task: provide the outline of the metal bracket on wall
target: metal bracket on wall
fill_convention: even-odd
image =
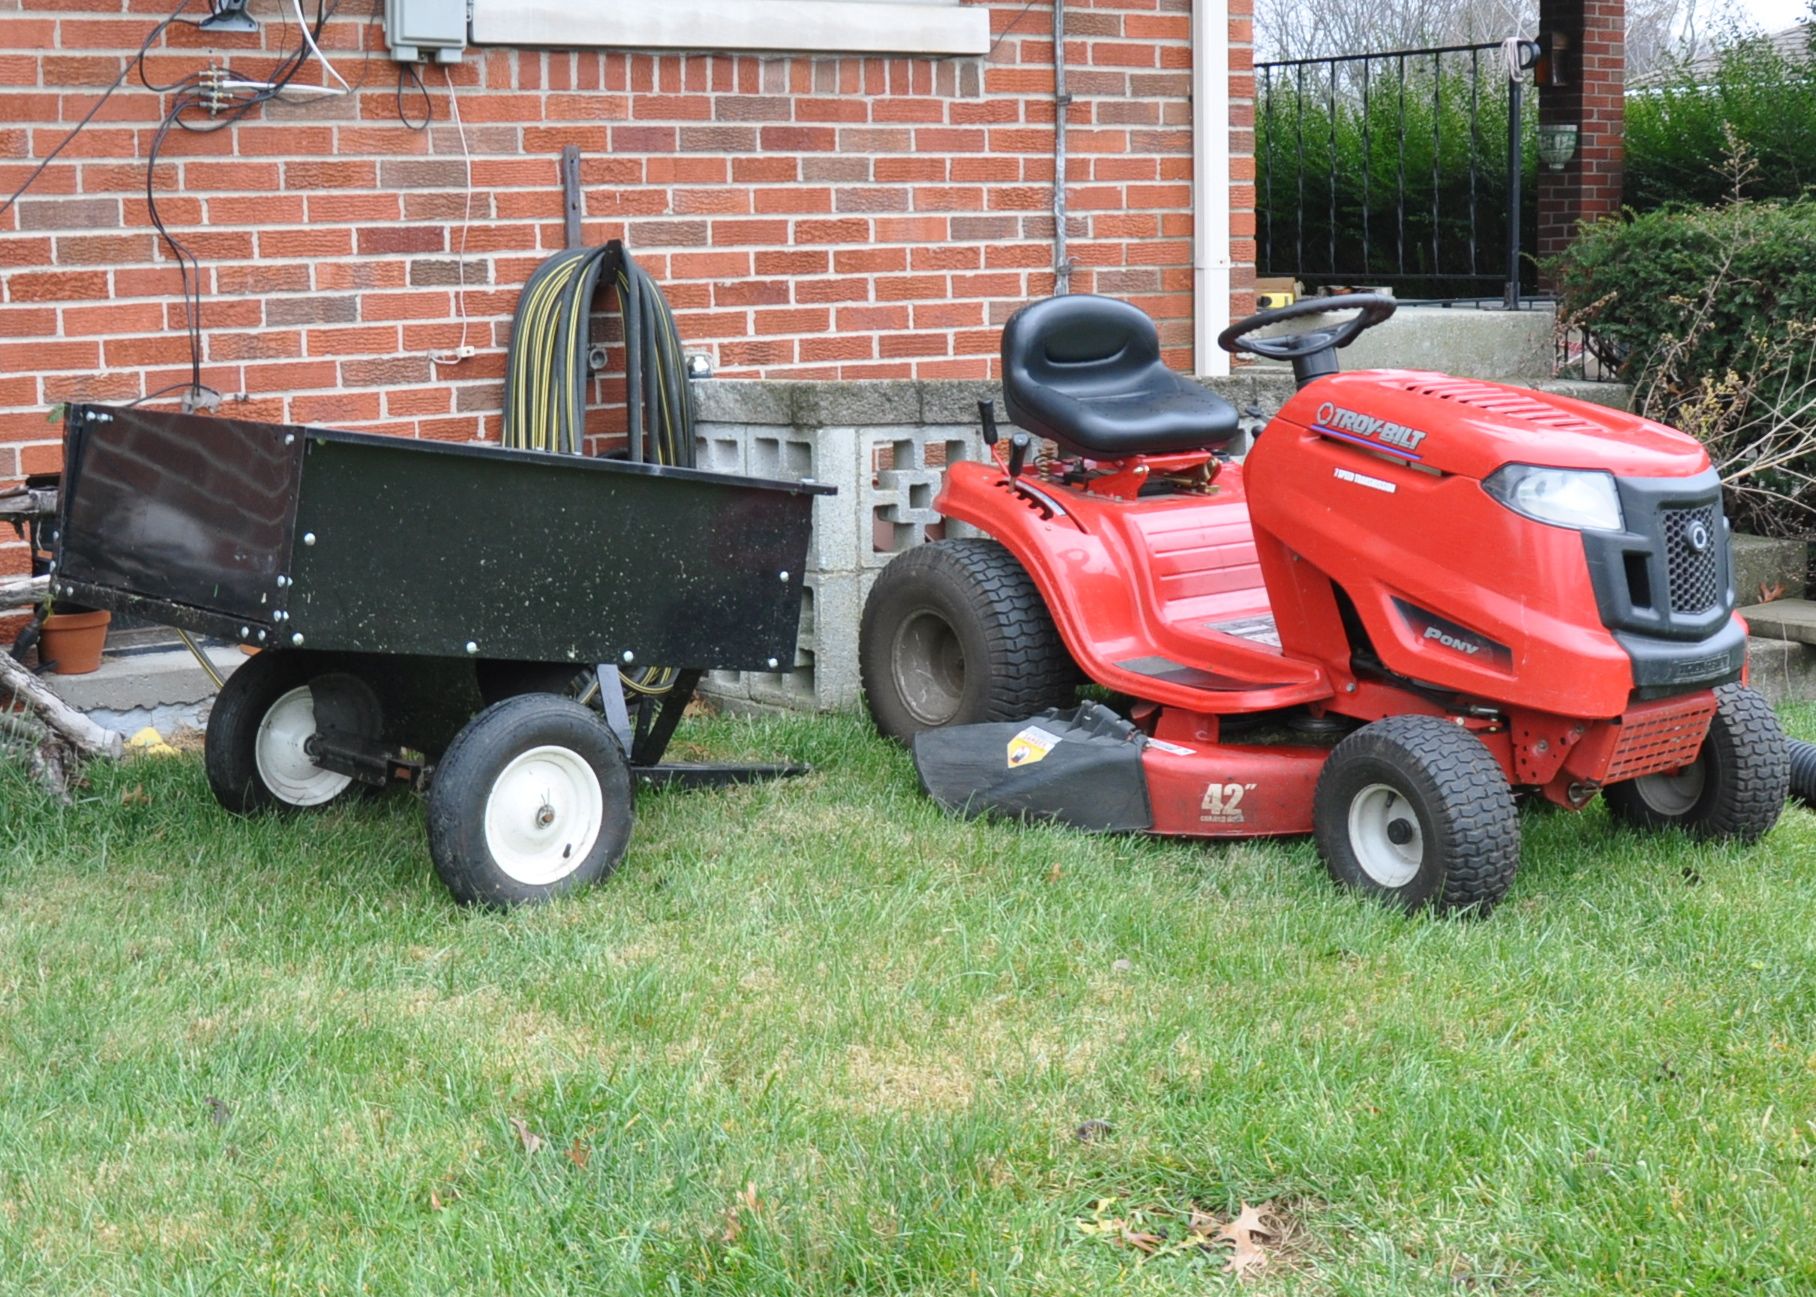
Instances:
[[[581,248],[581,225],[584,205],[580,177],[580,151],[577,145],[563,146],[561,157],[561,174],[564,203],[564,245],[568,250]]]

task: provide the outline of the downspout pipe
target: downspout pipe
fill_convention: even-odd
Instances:
[[[1052,213],[1055,225],[1054,242],[1054,295],[1067,295],[1070,291],[1070,277],[1072,269],[1067,246],[1067,120],[1072,97],[1068,89],[1065,47],[1065,0],[1053,0],[1053,35],[1055,86],[1054,174],[1052,196]]]
[[[1231,283],[1229,13],[1227,0],[1192,0],[1192,84],[1194,170],[1193,294],[1194,368],[1199,376],[1224,376],[1230,372],[1230,356],[1215,345],[1216,336],[1230,323],[1230,287]]]

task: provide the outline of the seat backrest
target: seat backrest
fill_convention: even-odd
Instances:
[[[1028,407],[1034,388],[1071,396],[1093,396],[1126,387],[1160,363],[1158,331],[1153,321],[1137,307],[1109,297],[1080,294],[1049,298],[1029,304],[1015,313],[1003,330],[1002,349],[1005,402],[1013,418],[1018,407]]]

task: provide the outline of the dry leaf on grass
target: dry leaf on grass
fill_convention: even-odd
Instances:
[[[136,784],[122,792],[120,800],[122,805],[130,806],[151,805],[151,798],[142,785]]]
[[[507,1120],[518,1136],[524,1151],[528,1154],[534,1154],[539,1150],[543,1143],[542,1137],[530,1130],[525,1121],[517,1117],[511,1117]]]
[[[1262,1244],[1272,1245],[1279,1240],[1281,1231],[1277,1221],[1265,1210],[1243,1203],[1237,1218],[1219,1227],[1212,1240],[1213,1244],[1227,1242],[1232,1243],[1232,1251],[1226,1262],[1226,1271],[1247,1279],[1267,1264],[1268,1258]]]
[[[575,1136],[566,1152],[566,1157],[577,1169],[585,1170],[590,1160],[591,1148]]]
[[[732,1205],[727,1210],[719,1240],[726,1245],[735,1244],[743,1232],[746,1216],[753,1220],[760,1215],[763,1207],[752,1181],[736,1196]]]
[[[1102,1119],[1088,1119],[1080,1124],[1074,1131],[1074,1136],[1079,1142],[1090,1143],[1110,1135],[1114,1131],[1111,1123]]]
[[[1108,1197],[1094,1202],[1092,1218],[1074,1222],[1081,1233],[1118,1246],[1130,1247],[1149,1257],[1222,1255],[1225,1272],[1243,1280],[1254,1279],[1270,1260],[1270,1249],[1278,1249],[1285,1239],[1286,1226],[1276,1212],[1267,1206],[1255,1207],[1243,1202],[1238,1216],[1228,1221],[1193,1207],[1187,1214],[1185,1231],[1177,1238],[1170,1237],[1166,1221],[1178,1221],[1177,1213],[1162,1207],[1129,1210],[1126,1216],[1110,1214],[1117,1200]]]

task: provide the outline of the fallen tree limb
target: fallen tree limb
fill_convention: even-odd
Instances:
[[[32,606],[42,602],[48,589],[48,576],[18,577],[0,579],[0,608]]]
[[[85,758],[100,756],[118,758],[123,752],[122,736],[99,725],[66,704],[10,656],[0,653],[0,699],[8,697],[24,710],[7,713],[5,726],[0,728],[0,741],[13,750],[22,750],[35,775],[52,795],[65,800]]]

